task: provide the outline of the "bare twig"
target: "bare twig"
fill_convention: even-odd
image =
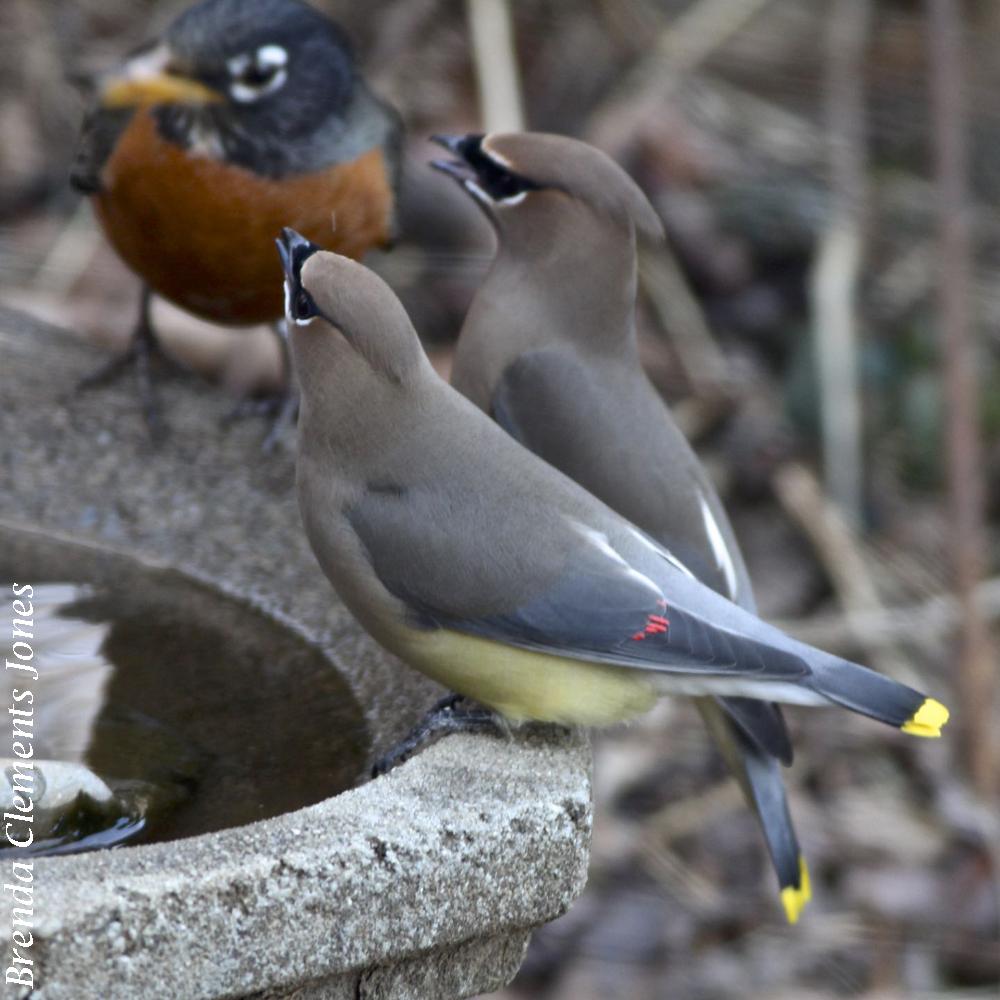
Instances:
[[[931,641],[956,628],[961,622],[962,608],[957,598],[949,594],[939,594],[919,603],[901,607],[877,608],[855,611],[852,624],[861,630],[870,649],[903,641],[917,644]],[[774,624],[805,642],[833,652],[842,650],[854,640],[846,626],[845,616],[840,614],[812,616],[809,620],[785,620]],[[982,614],[991,621],[1000,620],[1000,576],[982,582],[975,588],[974,595]]]
[[[822,423],[824,474],[827,491],[853,525],[861,524],[863,484],[862,461],[862,423],[857,342],[856,295],[862,257],[862,212],[866,200],[864,122],[864,54],[871,20],[872,0],[838,0],[828,6],[827,29],[826,93],[833,208],[831,221],[821,241],[812,283]]]
[[[677,354],[686,377],[696,395],[716,391],[728,380],[728,365],[725,357],[716,343],[700,305],[691,290],[671,250],[665,246],[652,249],[642,248],[639,258],[639,282],[660,328],[668,337]]]
[[[507,0],[466,0],[479,97],[481,124],[487,132],[524,130],[524,117],[513,28]]]
[[[742,808],[744,799],[735,780],[726,780],[693,797],[669,804],[644,822],[641,840],[638,845],[638,859],[647,872],[669,892],[678,896],[689,906],[710,906],[717,903],[721,892],[709,879],[681,859],[672,846],[675,841],[687,835],[698,833],[723,817]]]
[[[771,0],[698,0],[686,8],[663,32],[650,58],[663,58],[669,72],[676,77],[690,72],[705,61],[711,54],[720,48],[745,26],[747,22],[768,4]]]
[[[935,165],[939,219],[939,265],[940,325],[946,371],[947,415],[947,460],[955,581],[962,608],[961,653],[957,683],[966,726],[966,755],[975,787],[984,796],[995,797],[1000,751],[993,728],[996,652],[988,626],[973,596],[984,573],[984,545],[982,455],[977,426],[976,347],[970,316],[971,241],[966,182],[968,172],[965,134],[966,112],[962,80],[961,5],[955,0],[927,0],[927,27],[930,53]]]
[[[738,172],[746,159],[756,166],[765,164],[795,171],[803,178],[821,170],[826,158],[825,135],[809,118],[722,79],[702,73],[693,73],[676,92],[676,100],[683,110],[684,117],[719,140],[735,156],[731,170]]]
[[[830,496],[838,505],[849,522],[856,526],[862,523],[863,495],[861,395],[859,387],[855,297],[862,256],[862,246],[857,220],[839,211],[821,238],[811,282],[811,296],[814,315],[825,485]]]
[[[690,835],[699,833],[724,816],[742,809],[745,800],[735,779],[726,779],[693,796],[677,801],[672,801],[643,821],[644,832],[656,843],[668,844]]]
[[[31,283],[34,290],[44,292],[59,300],[65,297],[89,265],[102,240],[100,232],[94,223],[92,211],[88,202],[84,199],[70,218],[38,268]]]
[[[795,463],[787,463],[774,475],[773,484],[778,499],[810,540],[829,575],[844,611],[849,631],[868,652],[874,666],[882,672],[902,682],[919,687],[919,680],[899,650],[883,637],[871,633],[866,615],[873,611],[883,611],[883,605],[853,531],[838,508],[825,497],[814,475],[804,467]]]
[[[638,854],[638,861],[649,875],[669,894],[676,897],[686,906],[693,909],[706,908],[718,905],[721,890],[706,877],[684,861],[677,852],[665,846],[645,841],[641,844]]]
[[[589,131],[591,140],[612,153],[619,154],[634,130],[636,120],[655,120],[679,80],[694,70],[738,32],[746,23],[768,4],[771,0],[697,0],[663,30],[658,41],[593,114]],[[642,94],[641,100],[636,101],[635,94]]]

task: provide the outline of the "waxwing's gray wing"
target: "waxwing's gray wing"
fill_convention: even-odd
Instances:
[[[587,419],[599,405],[604,391],[593,369],[577,355],[564,349],[529,351],[510,364],[497,383],[493,397],[492,414],[497,423],[532,452],[603,497],[619,497],[614,484],[604,482],[603,477],[629,463],[644,464],[643,454],[630,454],[626,430],[603,438],[614,454],[603,454],[601,441],[578,439],[592,433],[600,419]],[[723,709],[758,747],[789,765],[793,755],[790,736],[778,706],[741,699],[723,699]],[[698,534],[685,540],[681,531],[679,543],[672,547],[672,554],[699,580],[730,597],[726,575],[710,557],[710,549]],[[640,469],[621,484],[625,490],[652,477]],[[699,484],[687,481],[684,468],[675,471],[685,489],[695,490]],[[663,490],[671,488],[665,479]],[[663,470],[665,478],[671,470]]]
[[[720,699],[698,698],[695,702],[715,743],[731,768],[762,829],[779,883],[781,899],[789,922],[796,923],[802,910],[811,897],[811,888],[807,865],[799,845],[790,813],[778,762],[770,755],[762,751],[722,709],[720,703],[746,702],[751,705],[763,706],[768,703],[743,699]]]
[[[439,485],[368,492],[347,513],[381,583],[411,610],[414,625],[448,628],[511,645],[567,657],[646,669],[715,675],[737,673],[748,678],[797,682],[811,673],[808,665],[798,654],[730,628],[718,628],[694,607],[701,596],[713,610],[720,599],[674,566],[669,556],[642,560],[642,568],[630,564],[626,556],[611,548],[601,531],[575,521],[548,506],[543,498],[528,494],[496,506],[486,490],[452,495],[445,476]],[[683,608],[671,595],[681,587],[686,591]],[[743,613],[740,624],[767,627]]]
[[[405,604],[414,627],[449,629],[510,646],[560,657],[656,672],[663,692],[735,694],[814,704],[831,701],[908,731],[921,732],[928,712],[938,719],[938,708],[926,709],[924,695],[862,667],[795,641],[698,582],[666,551],[586,494],[576,494],[557,471],[531,465],[536,459],[522,451],[516,463],[504,463],[499,447],[495,456],[483,455],[475,474],[466,468],[459,484],[443,474],[421,477],[422,486],[363,493],[347,514],[381,584]],[[502,505],[495,496],[502,465],[511,478],[524,480],[524,493],[505,492]],[[575,497],[575,510],[560,509],[559,498]],[[477,488],[461,488],[471,480]]]
[[[793,762],[793,750],[790,733],[779,706],[773,703],[750,698],[727,697],[717,699],[726,715],[758,749],[768,756],[773,757],[787,767]]]
[[[734,600],[750,587],[739,556],[730,559],[731,569],[721,566],[708,539],[699,502],[709,503],[706,490],[689,473],[687,454],[677,455],[674,467],[668,465],[670,445],[667,434],[676,435],[677,429],[658,426],[670,418],[665,410],[631,406],[632,401],[620,397],[627,387],[607,385],[606,372],[598,370],[577,354],[564,348],[526,352],[510,364],[496,383],[491,411],[495,420],[525,447],[569,476],[670,549],[671,553],[700,581]],[[662,528],[670,511],[675,514],[669,539],[650,529]],[[669,492],[680,489],[691,496],[682,503],[669,500]],[[658,438],[656,451],[644,446],[650,438]],[[635,423],[646,419],[652,428]]]

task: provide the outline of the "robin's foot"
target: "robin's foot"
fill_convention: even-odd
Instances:
[[[461,694],[451,694],[437,702],[403,741],[390,751],[378,758],[372,768],[371,774],[373,778],[378,777],[404,761],[433,737],[456,732],[482,732],[488,730],[501,735],[509,735],[509,731],[503,719],[491,710],[483,709],[461,710],[456,707],[465,699]]]
[[[146,424],[154,441],[161,441],[165,436],[167,431],[153,385],[152,368],[154,363],[184,374],[190,374],[190,369],[166,353],[155,336],[149,321],[149,291],[144,290],[140,307],[140,316],[129,347],[121,354],[116,356],[77,382],[73,393],[77,394],[96,386],[106,384],[120,377],[129,369],[133,369],[135,373],[140,404]]]
[[[245,419],[261,417],[270,418],[272,422],[262,445],[263,452],[272,452],[289,427],[293,425],[297,419],[299,409],[300,395],[297,385],[283,391],[262,397],[245,399],[236,404],[222,419],[223,426]]]

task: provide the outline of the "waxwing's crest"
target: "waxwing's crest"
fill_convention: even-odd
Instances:
[[[285,228],[278,244],[286,275],[286,304],[288,319],[293,325],[304,326],[317,317],[339,332],[354,351],[363,357],[373,369],[395,383],[401,383],[423,355],[417,336],[402,305],[385,282],[374,272],[348,257],[328,251],[310,242],[293,230]]]

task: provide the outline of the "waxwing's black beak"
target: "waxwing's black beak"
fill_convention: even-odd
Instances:
[[[431,135],[430,140],[459,158],[465,159],[465,154],[470,148],[479,146],[484,138],[482,134],[441,134]]]
[[[458,182],[461,183],[467,180],[474,180],[476,176],[475,171],[463,161],[457,160],[450,161],[441,159],[435,159],[430,162],[431,167],[453,178]]]
[[[451,177],[461,184],[466,181],[474,181],[478,174],[468,159],[468,153],[478,149],[483,139],[483,135],[473,134],[462,135],[452,134],[436,134],[430,137],[431,141],[447,150],[455,156],[453,160],[437,159],[431,161],[431,167]]]
[[[310,256],[323,249],[308,240],[291,228],[285,227],[282,231],[282,235],[276,241],[285,274],[294,287],[298,283],[302,265]]]

